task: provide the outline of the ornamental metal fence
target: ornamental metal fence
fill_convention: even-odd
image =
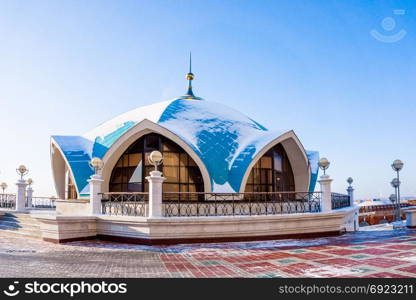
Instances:
[[[167,192],[163,194],[162,208],[165,217],[188,217],[211,216],[240,216],[263,215],[272,215],[302,213],[311,213],[320,212],[320,206],[321,192],[263,192],[241,193],[192,193],[194,192],[185,193]]]
[[[130,193],[113,193],[101,193],[102,199],[102,214],[108,215],[121,216],[140,216],[144,217],[148,215],[148,199],[149,194],[144,192]]]
[[[335,193],[331,193],[331,199],[332,209],[338,209],[348,207],[350,206],[350,196],[345,194]]]
[[[272,215],[282,214],[305,213],[311,213],[320,212],[321,208],[320,204],[321,196],[321,192],[283,192],[269,193],[265,192],[241,193],[214,193],[192,192],[165,192],[162,196],[162,212],[164,217],[183,217],[224,216]],[[148,207],[149,193],[114,193],[102,193],[102,213],[106,215],[119,216],[139,216],[144,217],[148,216]]]
[[[55,202],[57,199],[53,197],[26,197],[26,200],[25,207],[32,210],[52,210],[56,209],[56,204]]]
[[[4,194],[0,194],[0,208],[9,209],[15,209],[16,199],[16,195],[14,194],[8,194],[2,193]]]

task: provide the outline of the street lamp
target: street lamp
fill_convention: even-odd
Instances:
[[[31,186],[34,182],[32,178],[29,178],[27,181],[29,188],[31,187]]]
[[[151,164],[154,165],[155,169],[155,171],[157,171],[157,167],[161,164],[163,160],[163,156],[161,152],[157,151],[152,151],[150,154],[148,159]]]
[[[21,165],[16,169],[17,175],[18,173],[21,177],[21,180],[23,180],[23,176],[27,174],[28,174],[29,171],[26,166],[22,165]]]
[[[403,169],[404,164],[401,160],[397,159],[395,160],[394,160],[391,166],[392,166],[393,170],[398,172]]]
[[[329,167],[330,163],[327,158],[324,157],[320,159],[318,164],[321,169],[323,170],[324,174],[323,173],[324,177],[326,175],[326,171]]]
[[[396,190],[399,186],[400,184],[400,181],[397,179],[399,178],[393,178],[391,182],[392,188],[393,186]]]
[[[389,196],[389,200],[394,204],[396,201],[396,194],[392,194]]]
[[[102,169],[104,165],[103,161],[99,158],[95,157],[91,159],[90,163],[89,163],[92,168],[94,169],[96,175],[98,172],[98,171]]]
[[[350,188],[353,182],[353,178],[352,177],[348,177],[347,180],[348,185],[349,183],[349,186]]]
[[[7,183],[3,182],[0,184],[1,189],[2,187],[3,195],[5,192],[5,188],[6,190],[8,186]]]
[[[400,204],[400,184],[401,184],[400,180],[399,173],[403,168],[404,164],[400,159],[395,159],[397,160],[394,160],[391,166],[394,171],[396,171],[397,175],[396,179],[394,184],[396,185],[395,190],[396,188],[396,200],[397,198],[396,205],[397,205],[396,218],[397,221],[401,221],[401,214],[400,209],[401,211]],[[393,182],[392,180],[392,184],[393,186]]]
[[[400,221],[400,202],[398,196],[398,189],[400,185],[400,182],[398,178],[396,177],[397,178],[393,178],[391,182],[391,186],[395,189],[395,199],[396,215],[395,219],[396,221]]]

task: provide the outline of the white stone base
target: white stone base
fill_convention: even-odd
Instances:
[[[327,213],[311,213],[256,216],[195,217],[164,217],[156,218],[109,216],[39,216],[32,216],[39,220],[41,224],[42,237],[46,240],[57,242],[62,242],[77,239],[91,238],[95,236],[149,244],[158,243],[173,243],[197,241],[236,240],[244,240],[270,238],[339,234],[351,229],[351,224],[355,217],[356,206],[332,211]]]
[[[46,215],[32,214],[32,217],[37,219],[40,224],[40,229],[42,233],[42,239],[52,242],[63,242],[76,240],[80,240],[90,238],[94,238],[97,236],[96,217],[84,216],[64,216],[45,214]]]
[[[89,206],[90,200],[88,199],[70,199],[66,200],[57,200],[55,201],[56,207],[56,214],[58,215],[79,216],[84,216],[87,214],[85,213],[89,211]]]

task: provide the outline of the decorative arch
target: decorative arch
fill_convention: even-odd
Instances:
[[[55,188],[57,195],[59,199],[67,199],[67,182],[66,173],[68,172],[69,179],[73,184],[73,188],[75,189],[76,197],[74,198],[79,198],[80,192],[79,192],[77,184],[75,184],[75,178],[69,163],[66,157],[62,151],[60,147],[52,137],[51,142],[50,153],[51,157],[51,161],[52,173],[54,180]]]
[[[295,184],[295,191],[308,191],[311,173],[309,165],[309,161],[305,150],[299,139],[293,131],[289,131],[284,134],[278,137],[270,142],[259,151],[255,156],[247,168],[240,186],[240,192],[243,193],[246,187],[247,181],[251,171],[256,163],[271,149],[277,145],[281,144],[287,154],[293,173]]]
[[[118,160],[128,148],[131,145],[140,138],[147,134],[154,133],[161,135],[177,144],[192,158],[198,167],[201,173],[204,185],[204,192],[211,192],[211,184],[208,172],[204,164],[200,158],[190,146],[175,134],[161,126],[147,119],[144,119],[125,133],[110,147],[102,159],[104,163],[104,166],[101,172],[103,179],[102,192],[108,192],[112,172]]]

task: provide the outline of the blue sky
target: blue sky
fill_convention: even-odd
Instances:
[[[402,195],[416,195],[415,85],[416,71],[416,1],[240,1],[84,1],[0,0],[0,181],[6,181],[14,192],[17,176],[14,169],[21,163],[26,164],[35,183],[35,193],[40,197],[54,194],[49,155],[49,135],[80,135],[112,117],[136,107],[172,98],[184,94],[186,87],[184,76],[187,71],[188,53],[193,52],[194,92],[208,101],[220,102],[236,108],[270,129],[294,129],[307,150],[318,150],[332,162],[328,172],[334,179],[334,191],[345,191],[347,176],[353,176],[357,198],[388,196],[393,192],[389,184],[394,175],[389,165],[396,157],[406,162],[402,175]],[[377,30],[381,35],[391,36],[404,29],[407,35],[393,43],[382,42],[371,35],[370,30]],[[397,9],[404,9],[404,14],[394,14]]]

